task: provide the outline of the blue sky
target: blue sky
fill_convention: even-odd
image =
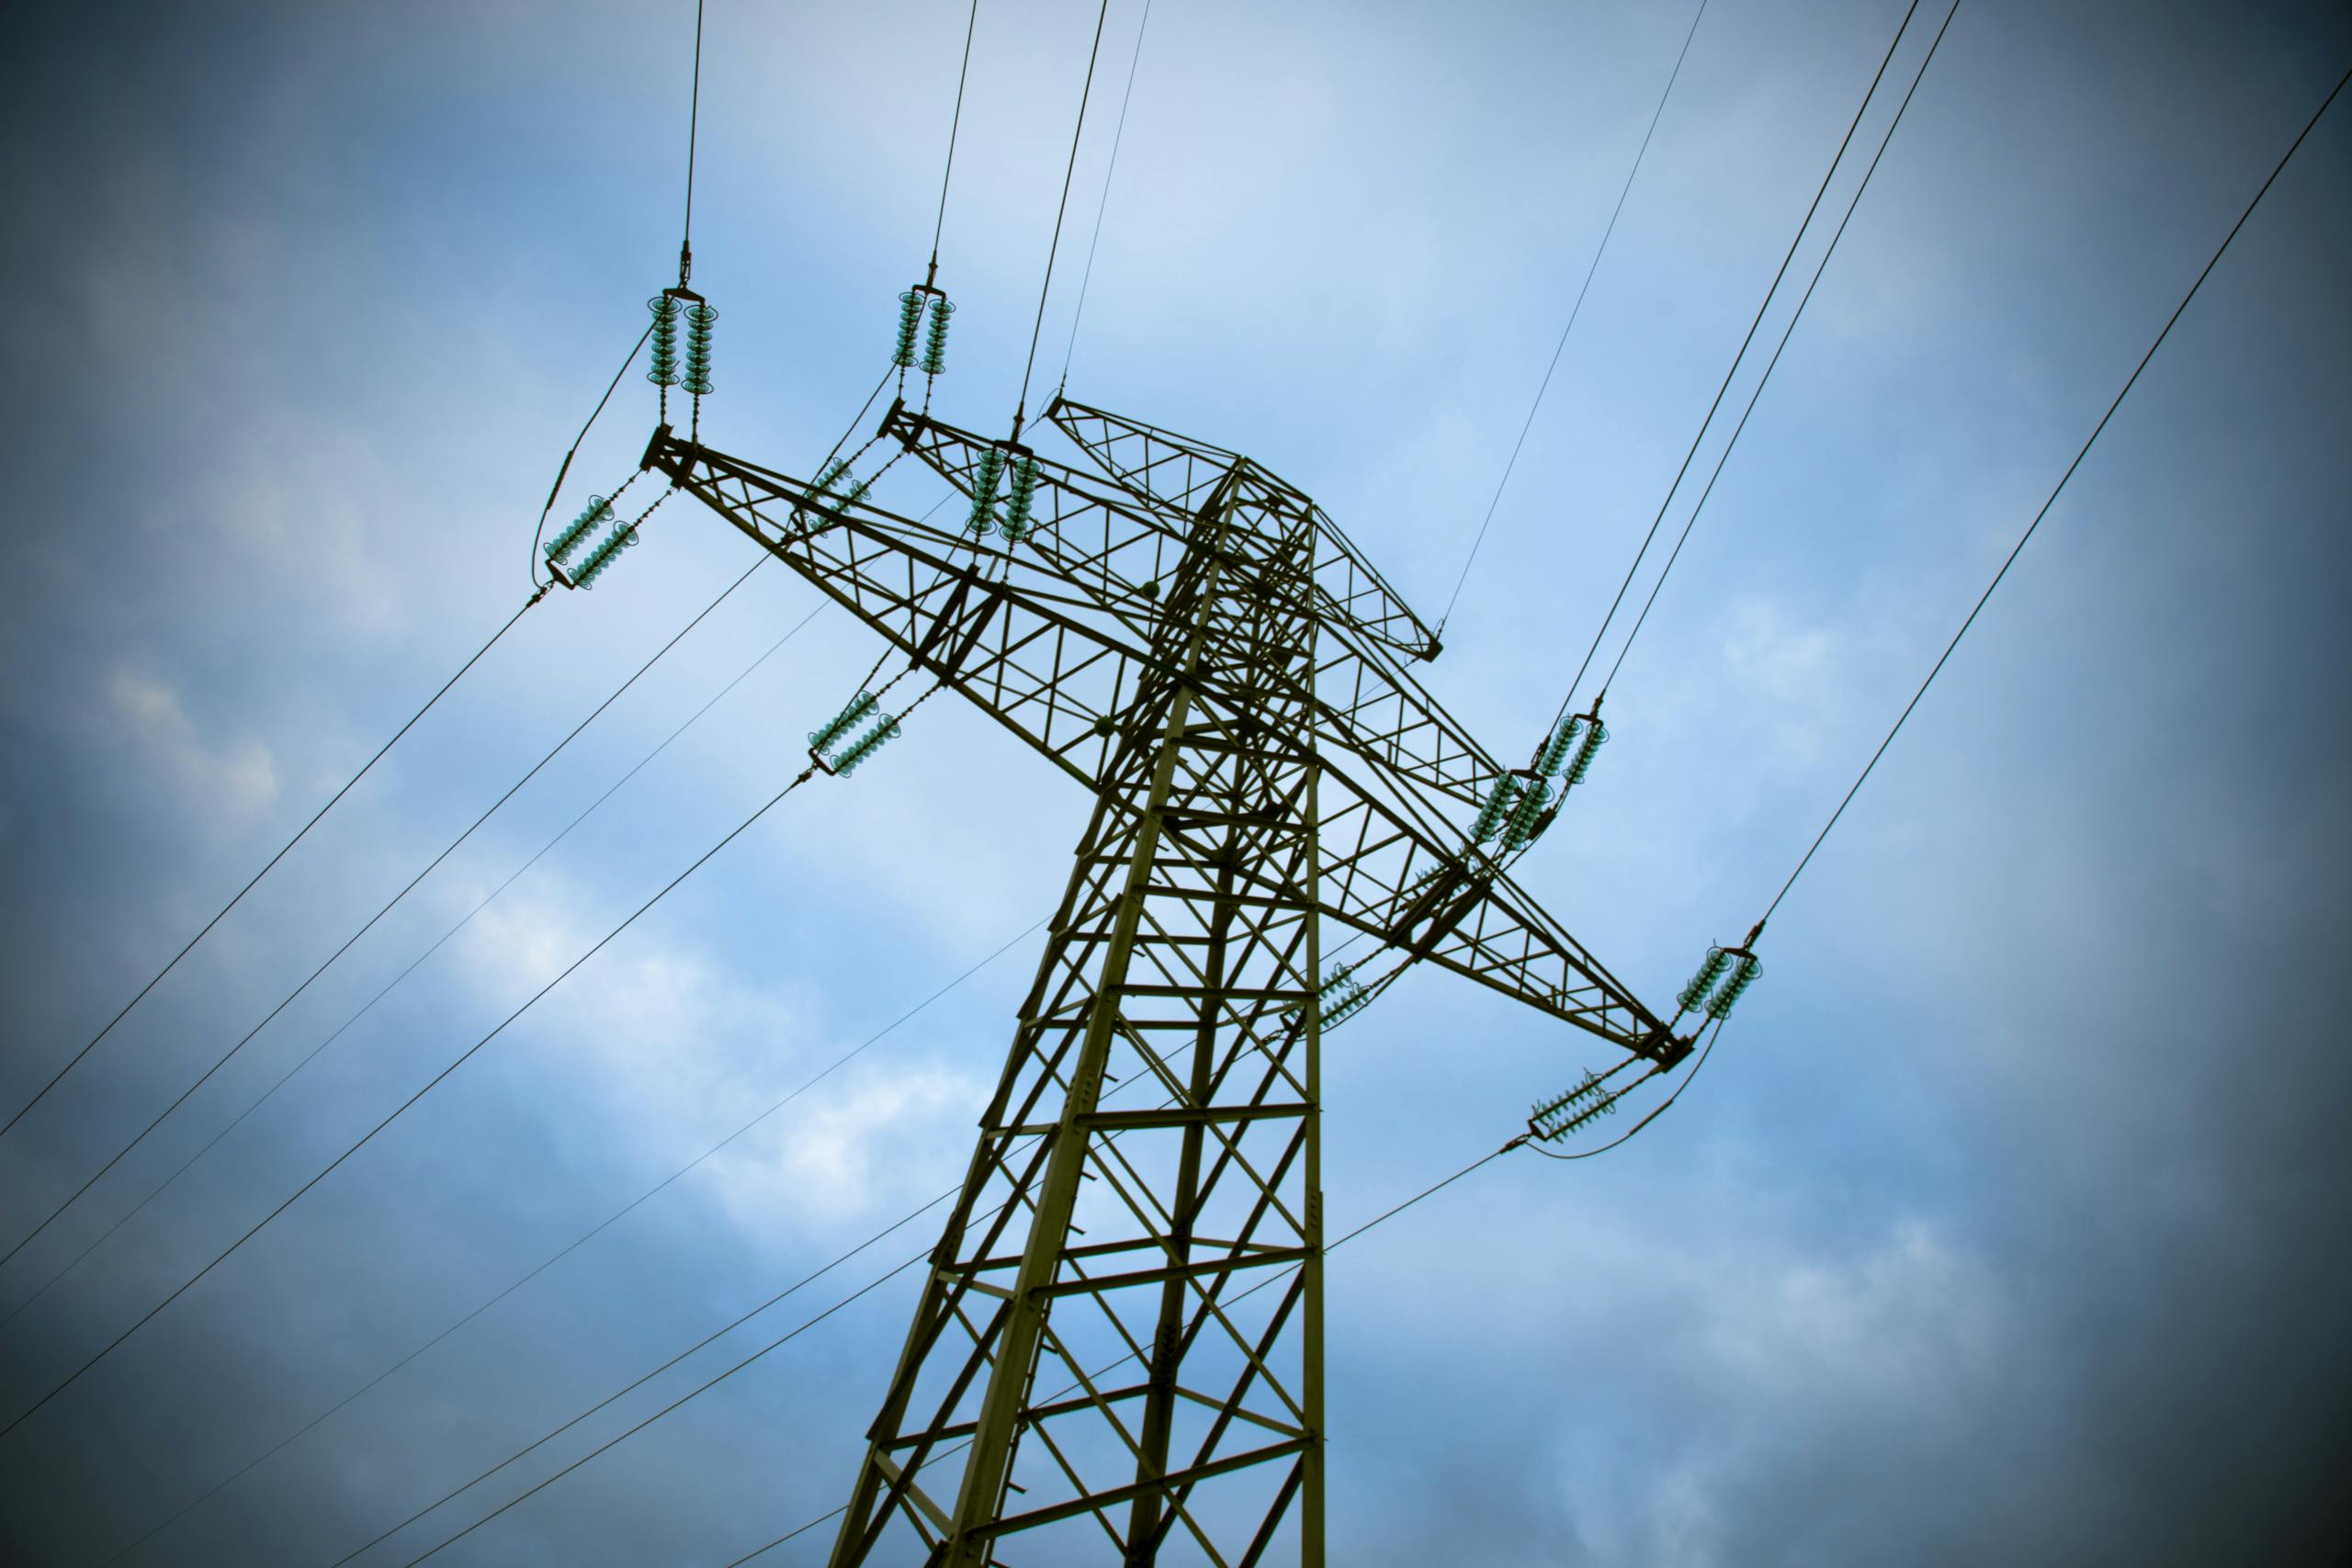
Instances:
[[[1774,920],[1766,967],[1704,1078],[1622,1152],[1568,1167],[1512,1156],[1340,1252],[1330,1268],[1334,1550],[1364,1564],[2321,1560],[2346,1521],[2346,1071],[2328,1020],[2345,915],[2352,127],[2320,126],[2182,321],[1907,730]],[[545,486],[675,266],[691,7],[75,7],[23,23],[5,76],[9,428],[17,435],[0,643],[1,1102],[13,1111],[528,592],[522,562]],[[136,1562],[325,1564],[948,1186],[1065,874],[1083,798],[974,714],[932,704],[848,783],[812,785],[739,840],[402,1119],[0,1446],[0,1540],[15,1561],[100,1563],[1001,944],[996,962],[717,1157],[175,1524]],[[2352,22],[2330,5],[1964,5],[1613,689],[1613,740],[1521,879],[1655,1001],[1760,911],[2233,220],[2352,56]],[[1690,14],[1680,6],[1154,6],[1069,385],[1074,396],[1245,451],[1319,499],[1410,600],[1433,613],[1453,581]],[[874,649],[837,612],[813,620],[200,1160],[53,1286],[49,1281],[817,604],[781,569],[759,573],[0,1277],[0,1401],[13,1414],[138,1318],[798,771],[802,737],[853,690]],[[1903,8],[1890,0],[1714,0],[1446,637],[1433,692],[1498,752],[1530,744],[1624,570]],[[705,435],[755,462],[806,471],[882,368],[898,289],[920,275],[962,43],[960,10],[712,5],[703,85],[694,279],[722,311]],[[589,593],[536,610],[0,1147],[0,1231],[14,1245],[750,561],[749,546],[684,499]],[[913,1283],[902,1276],[435,1560],[714,1567],[841,1500]],[[1522,1107],[1603,1061],[1565,1031],[1438,974],[1416,975],[1336,1038],[1326,1061],[1332,1222],[1346,1229],[1509,1137]],[[983,5],[941,257],[959,306],[944,413],[982,430],[1011,414],[1093,14],[1057,3]],[[403,1562],[929,1241],[922,1221],[362,1562]],[[1114,3],[1040,376],[1056,379],[1138,6]],[[652,392],[633,377],[582,451],[569,493],[608,488],[634,467]],[[821,1530],[761,1561],[817,1562]]]

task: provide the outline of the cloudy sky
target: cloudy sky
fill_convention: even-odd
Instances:
[[[1510,1156],[1350,1245],[1330,1266],[1331,1535],[1336,1561],[1419,1565],[2325,1561],[2352,1522],[2348,1070],[2329,1021],[2351,935],[2352,105],[2314,132],[2217,269],[1875,777],[1774,919],[1765,974],[1695,1089],[1641,1138],[1605,1159]],[[692,7],[661,4],[56,6],[17,21],[5,84],[6,421],[17,454],[0,618],[0,1110],[14,1113],[511,612],[534,518],[578,424],[672,278],[680,221]],[[973,714],[937,702],[846,783],[805,790],[738,840],[390,1127],[0,1443],[0,1550],[12,1562],[327,1565],[948,1187],[1083,822],[1083,796]],[[1610,693],[1614,739],[1522,879],[1622,976],[1660,1002],[1766,904],[2253,191],[2352,58],[2339,6],[1965,0],[1629,661]],[[1152,10],[1069,384],[1073,395],[1247,452],[1316,496],[1432,615],[1451,589],[1691,12],[1650,0],[1552,6],[1158,3]],[[11,1421],[311,1177],[734,825],[797,767],[875,645],[829,611],[729,688],[818,603],[780,568],[728,600],[108,1175],[0,1268],[0,1406]],[[1431,689],[1498,752],[1533,742],[1667,488],[1904,8],[1896,0],[1713,0],[1447,635]],[[558,595],[530,615],[0,1145],[0,1245],[14,1247],[753,559],[719,520],[680,500],[590,595]],[[705,434],[756,461],[805,472],[857,410],[888,350],[894,297],[927,254],[964,14],[953,6],[710,4],[694,280],[722,311]],[[434,1559],[720,1567],[843,1497],[913,1296],[904,1274],[547,1488]],[[1569,1032],[1441,974],[1416,974],[1337,1037],[1326,1057],[1332,1223],[1346,1229],[1487,1150],[1530,1101],[1607,1061]],[[981,6],[941,280],[962,306],[941,400],[947,417],[1000,425],[1017,391],[1095,10],[1066,0]],[[404,1563],[888,1269],[933,1239],[917,1221],[359,1559]],[[1039,374],[1056,379],[1138,18],[1114,0]],[[339,1404],[974,964],[1001,957],[639,1207],[337,1410]],[[568,496],[632,468],[654,414],[633,376],[582,450]],[[815,1562],[821,1529],[759,1560]]]

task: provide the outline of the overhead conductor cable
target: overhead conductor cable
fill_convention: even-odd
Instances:
[[[1555,725],[1569,715],[1577,690],[1658,529],[1745,356],[1815,215],[1915,16],[1920,0],[1911,1],[1782,258],[1700,427],[1587,652],[1568,687],[1554,721]]]

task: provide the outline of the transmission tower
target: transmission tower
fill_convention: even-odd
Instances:
[[[1353,972],[1422,961],[1458,972],[1663,1067],[1690,1049],[1508,877],[1480,842],[1510,805],[1516,851],[1545,825],[1543,755],[1508,770],[1469,738],[1404,668],[1437,653],[1436,638],[1312,500],[1245,457],[1058,398],[1045,418],[1080,449],[1087,471],[910,411],[901,398],[876,439],[932,468],[972,501],[968,521],[934,526],[876,509],[839,468],[801,482],[658,428],[642,461],[704,502],[884,637],[916,670],[974,703],[1090,791],[1094,803],[1038,969],[855,1480],[831,1562],[978,1568],[992,1562],[1324,1562],[1323,1201],[1319,1159],[1320,1036],[1371,997]],[[820,765],[853,767],[894,729],[890,713],[853,703],[872,728]],[[1355,964],[1326,969],[1327,925],[1365,950]]]

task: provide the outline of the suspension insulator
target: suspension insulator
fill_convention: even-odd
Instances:
[[[1712,989],[1732,962],[1731,955],[1720,947],[1711,947],[1705,959],[1678,997],[1679,1007],[1684,1011],[1691,1011],[1701,1008]]]
[[[808,738],[811,751],[822,751],[857,722],[874,706],[876,699],[871,692],[862,691],[819,730],[809,733]]]
[[[1501,844],[1505,852],[1515,852],[1524,846],[1532,835],[1535,824],[1549,798],[1549,788],[1539,781],[1521,781],[1520,795],[1502,827]]]
[[[1597,1075],[1588,1070],[1581,1084],[1532,1108],[1527,1125],[1534,1135],[1548,1142],[1557,1141],[1601,1114],[1613,1113],[1615,1096],[1608,1094],[1604,1081]]]
[[[677,299],[664,293],[649,299],[647,304],[653,316],[650,361],[646,378],[659,386],[667,387],[679,385],[677,327],[680,308]]]
[[[1565,768],[1583,722],[1581,716],[1570,716],[1562,722],[1559,728],[1548,739],[1539,758],[1538,771],[1544,778],[1556,778]]]
[[[589,589],[623,549],[633,547],[639,537],[634,523],[617,527],[595,547],[582,561],[572,580],[575,586],[582,589]]]
[[[583,538],[597,525],[613,518],[614,514],[610,502],[603,496],[591,496],[585,509],[556,536],[545,544],[545,555],[551,563],[560,565],[569,558]]]
[[[1474,826],[1472,837],[1475,842],[1484,842],[1494,838],[1500,829],[1518,793],[1520,781],[1509,773],[1498,776]]]
[[[1320,1015],[1320,1029],[1327,1033],[1351,1019],[1369,1005],[1374,992],[1349,979],[1346,993],[1335,1005],[1324,1006]]]
[[[1002,455],[996,447],[988,447],[979,454],[972,495],[973,505],[967,528],[977,536],[986,536],[994,520],[992,508],[1002,470]]]
[[[925,376],[935,377],[944,372],[944,352],[948,333],[949,319],[956,308],[943,295],[934,295],[932,299],[928,329],[922,367]]]
[[[840,776],[848,776],[865,761],[900,733],[899,723],[892,716],[882,714],[875,725],[842,751],[832,764],[834,773]]]
[[[836,458],[828,463],[820,472],[818,479],[808,496],[808,507],[811,510],[822,510],[830,507],[832,501],[831,491],[849,471],[851,462],[845,458]]]
[[[924,296],[917,290],[910,289],[899,296],[900,310],[894,346],[893,362],[900,370],[911,368],[915,361],[915,346],[922,318]]]
[[[1760,961],[1751,953],[1739,957],[1737,967],[1706,1005],[1707,1015],[1719,1021],[1724,1019],[1744,992],[1760,975]]]
[[[709,377],[712,331],[718,312],[707,303],[697,303],[684,311],[687,328],[683,389],[697,397],[709,394],[713,389]]]
[[[1583,781],[1596,756],[1599,749],[1608,739],[1608,731],[1604,726],[1594,720],[1587,723],[1580,740],[1566,771],[1566,784],[1572,786]]]
[[[1316,999],[1322,1011],[1326,1024],[1329,1024],[1334,997],[1344,991],[1351,994],[1363,988],[1352,978],[1354,964],[1342,963],[1331,969],[1316,992]],[[1287,1019],[1295,1017],[1303,1009],[1304,1003],[1293,1003],[1282,1010],[1282,1016]]]
[[[1023,456],[1014,467],[1009,492],[1007,513],[1001,525],[1001,529],[1008,544],[1019,544],[1032,530],[1032,510],[1038,472],[1035,457]]]

